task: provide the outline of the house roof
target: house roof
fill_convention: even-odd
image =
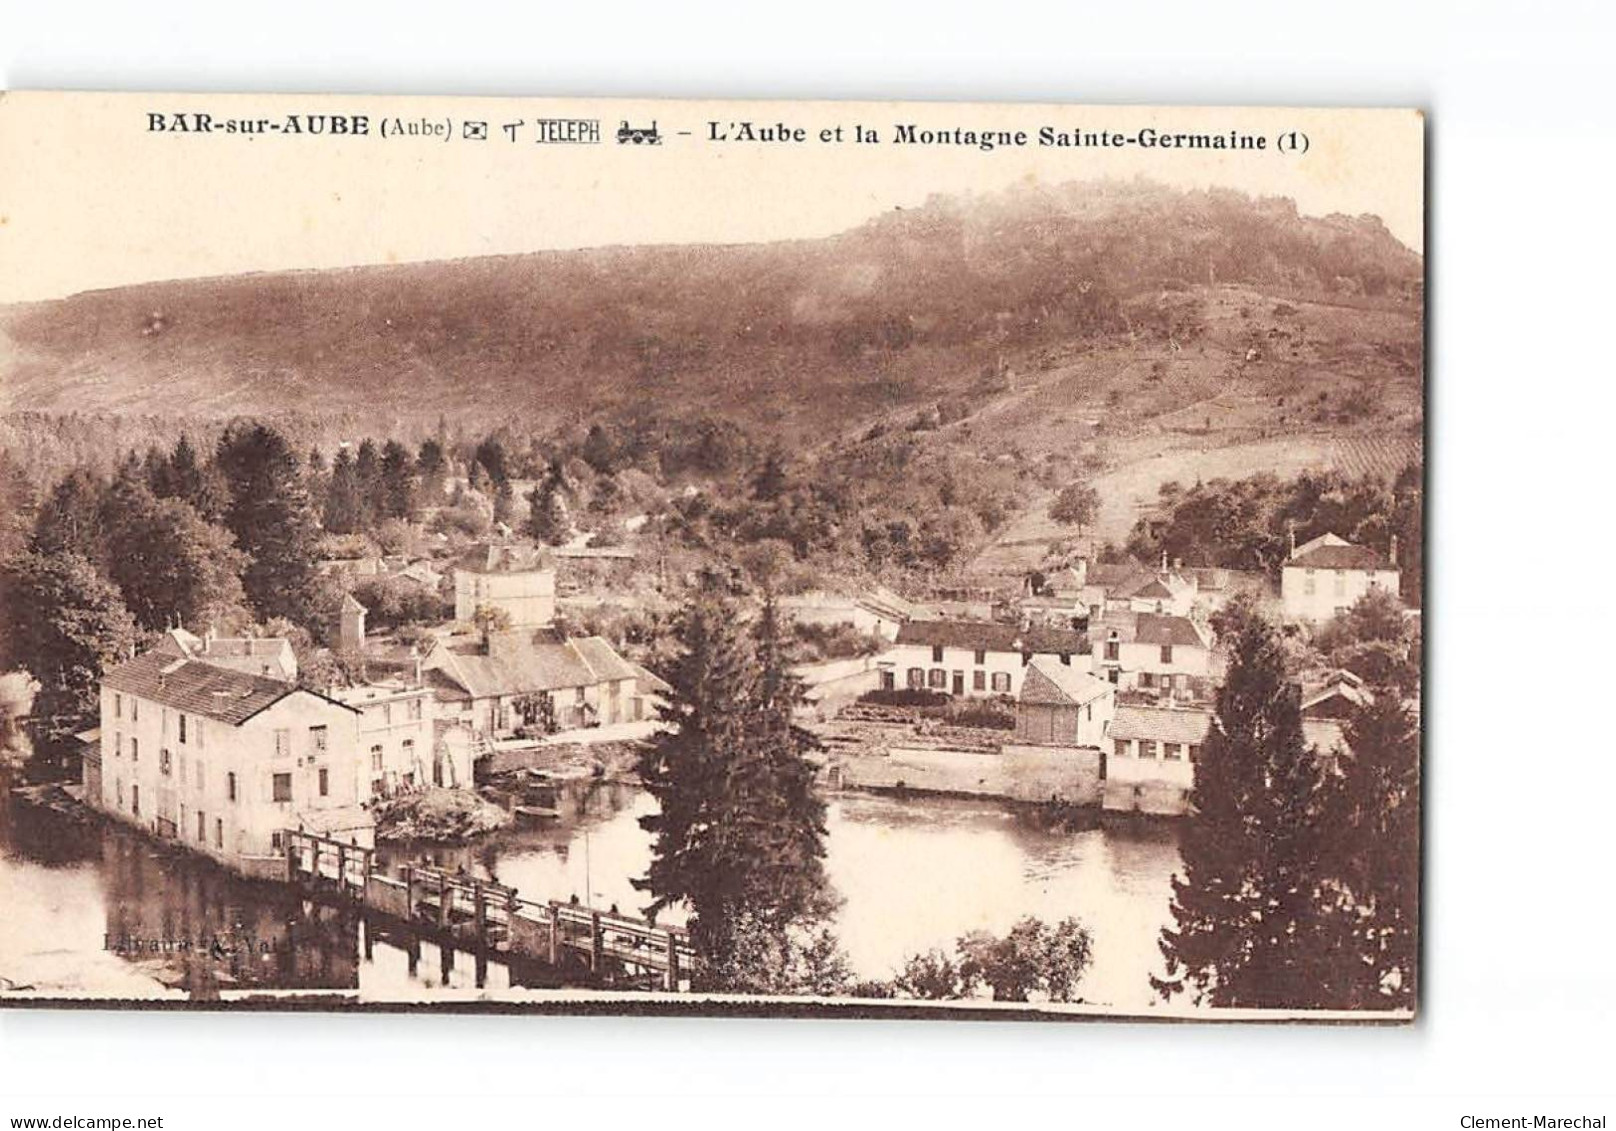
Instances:
[[[1143,571],[1143,565],[1134,559],[1130,558],[1120,562],[1090,564],[1087,570],[1087,584],[1107,589],[1123,584]]]
[[[490,634],[486,653],[480,638],[464,637],[442,642],[440,673],[474,699],[589,686],[605,681],[636,678],[636,671],[614,651],[606,641],[598,637],[562,640],[549,630],[520,630]],[[436,689],[444,691],[441,680],[433,680]]]
[[[1202,744],[1213,720],[1211,713],[1204,710],[1143,706],[1119,703],[1109,730],[1110,738],[1121,740],[1148,740],[1186,744]],[[1303,718],[1301,722],[1304,742],[1324,754],[1348,750],[1343,728],[1336,720]]]
[[[177,656],[199,660],[220,668],[226,668],[257,676],[266,676],[286,682],[294,682],[297,672],[296,656],[288,639],[281,637],[235,637],[202,639],[183,629],[170,629],[152,650],[171,657]]]
[[[1083,669],[1060,663],[1058,659],[1048,656],[1037,656],[1030,663],[1024,676],[1020,697],[1020,702],[1034,704],[1073,705],[1080,706],[1113,693],[1112,685]]]
[[[1187,617],[1142,613],[1137,616],[1134,642],[1152,645],[1174,645],[1206,648],[1208,642],[1200,628]]]
[[[454,563],[457,568],[479,573],[524,572],[538,571],[553,568],[550,553],[542,548],[517,543],[495,542],[485,542],[472,547],[457,557]]]
[[[630,662],[630,666],[634,669],[637,683],[637,689],[642,692],[650,692],[661,695],[667,695],[673,693],[671,685],[643,666]]]
[[[341,606],[342,612],[347,613],[356,612],[362,614],[368,613],[369,610],[355,599],[351,593],[345,593]]]
[[[1202,743],[1210,726],[1211,714],[1205,711],[1123,704],[1118,704],[1109,732],[1112,738],[1122,740],[1137,740],[1141,739],[1190,745]]]
[[[583,661],[594,673],[598,681],[615,681],[636,678],[636,668],[618,654],[605,639],[597,636],[573,639],[569,643]]]
[[[1365,547],[1347,544],[1320,543],[1299,550],[1297,554],[1284,563],[1287,568],[1292,567],[1334,569],[1378,570],[1390,568],[1377,553]]]
[[[271,705],[300,690],[290,683],[190,659],[158,648],[105,672],[101,683],[105,687],[234,726],[240,725]]]
[[[1032,627],[1023,629],[1013,625],[972,621],[937,620],[910,622],[900,627],[896,641],[898,645],[955,648],[976,651],[1087,654],[1090,650],[1088,639],[1084,634],[1068,630]]]

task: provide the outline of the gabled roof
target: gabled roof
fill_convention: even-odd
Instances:
[[[1057,658],[1040,655],[1031,661],[1024,676],[1020,697],[1021,703],[1080,706],[1115,693],[1112,685],[1083,669],[1059,662]]]
[[[1151,645],[1169,645],[1193,647],[1208,647],[1208,641],[1198,626],[1187,617],[1142,613],[1137,616],[1134,642]]]
[[[293,684],[178,656],[163,649],[155,649],[106,671],[101,681],[104,687],[234,726],[240,725],[271,705],[299,691]]]
[[[642,694],[647,692],[665,696],[671,694],[673,690],[671,685],[646,668],[641,665],[629,662],[636,675],[637,690]]]
[[[464,637],[442,641],[434,652],[434,666],[450,683],[476,699],[591,686],[606,681],[636,678],[636,671],[599,636],[565,641],[549,630],[519,629],[490,635],[486,653],[479,637]],[[442,691],[442,679],[432,682]]]
[[[951,648],[1009,653],[1087,654],[1090,650],[1088,638],[1082,633],[1058,629],[1032,627],[1023,629],[1013,625],[972,621],[937,620],[910,622],[900,627],[896,641],[898,645]]]
[[[508,542],[485,542],[472,547],[456,558],[454,563],[457,568],[473,572],[485,573],[534,572],[553,568],[551,554],[543,548]]]
[[[1382,570],[1394,568],[1386,564],[1378,554],[1368,548],[1351,545],[1321,545],[1309,550],[1301,551],[1283,564],[1288,568],[1293,567],[1325,569]]]
[[[1124,583],[1144,571],[1143,565],[1135,559],[1129,558],[1119,562],[1091,564],[1087,570],[1087,585],[1097,586],[1108,590]]]

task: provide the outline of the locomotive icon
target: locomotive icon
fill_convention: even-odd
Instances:
[[[661,136],[657,128],[657,123],[653,120],[648,127],[641,127],[631,126],[627,120],[621,121],[616,137],[619,144],[631,144],[639,145],[644,144],[657,145],[661,143]]]

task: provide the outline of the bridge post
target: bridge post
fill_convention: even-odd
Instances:
[[[479,948],[485,951],[487,947],[487,915],[484,886],[479,879],[473,884],[475,927]]]
[[[548,928],[548,960],[551,967],[559,966],[561,941],[560,936],[560,907],[552,901],[548,907],[549,919]]]
[[[679,969],[677,937],[673,932],[669,931],[666,936],[665,952],[666,964],[664,987],[668,992],[676,992],[679,987]]]
[[[450,888],[447,875],[440,871],[438,875],[438,892],[439,896],[438,923],[440,929],[447,929],[449,921]]]
[[[406,890],[406,901],[404,917],[407,922],[413,922],[415,918],[415,885],[414,866],[406,864],[403,868]]]
[[[318,837],[308,837],[311,854],[311,862],[310,871],[312,886],[318,890],[321,879],[320,865],[321,861],[321,846]]]
[[[597,977],[602,977],[603,971],[604,933],[602,927],[601,914],[597,911],[591,911],[591,967]]]
[[[289,884],[295,884],[297,880],[297,848],[295,838],[296,834],[288,830],[283,834],[285,839],[284,849],[286,857],[287,873],[287,880]]]
[[[346,847],[339,842],[337,846],[338,862],[337,884],[339,892],[346,893],[348,887],[347,880],[347,854]]]

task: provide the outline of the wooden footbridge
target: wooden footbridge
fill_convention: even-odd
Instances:
[[[479,954],[540,962],[556,969],[586,972],[596,981],[650,979],[669,992],[687,989],[696,957],[684,929],[658,926],[645,920],[558,901],[537,902],[519,897],[517,889],[434,868],[404,865],[396,877],[375,871],[373,850],[308,832],[288,830],[284,835],[288,882],[302,890],[355,902],[370,911],[405,924],[425,937]]]

